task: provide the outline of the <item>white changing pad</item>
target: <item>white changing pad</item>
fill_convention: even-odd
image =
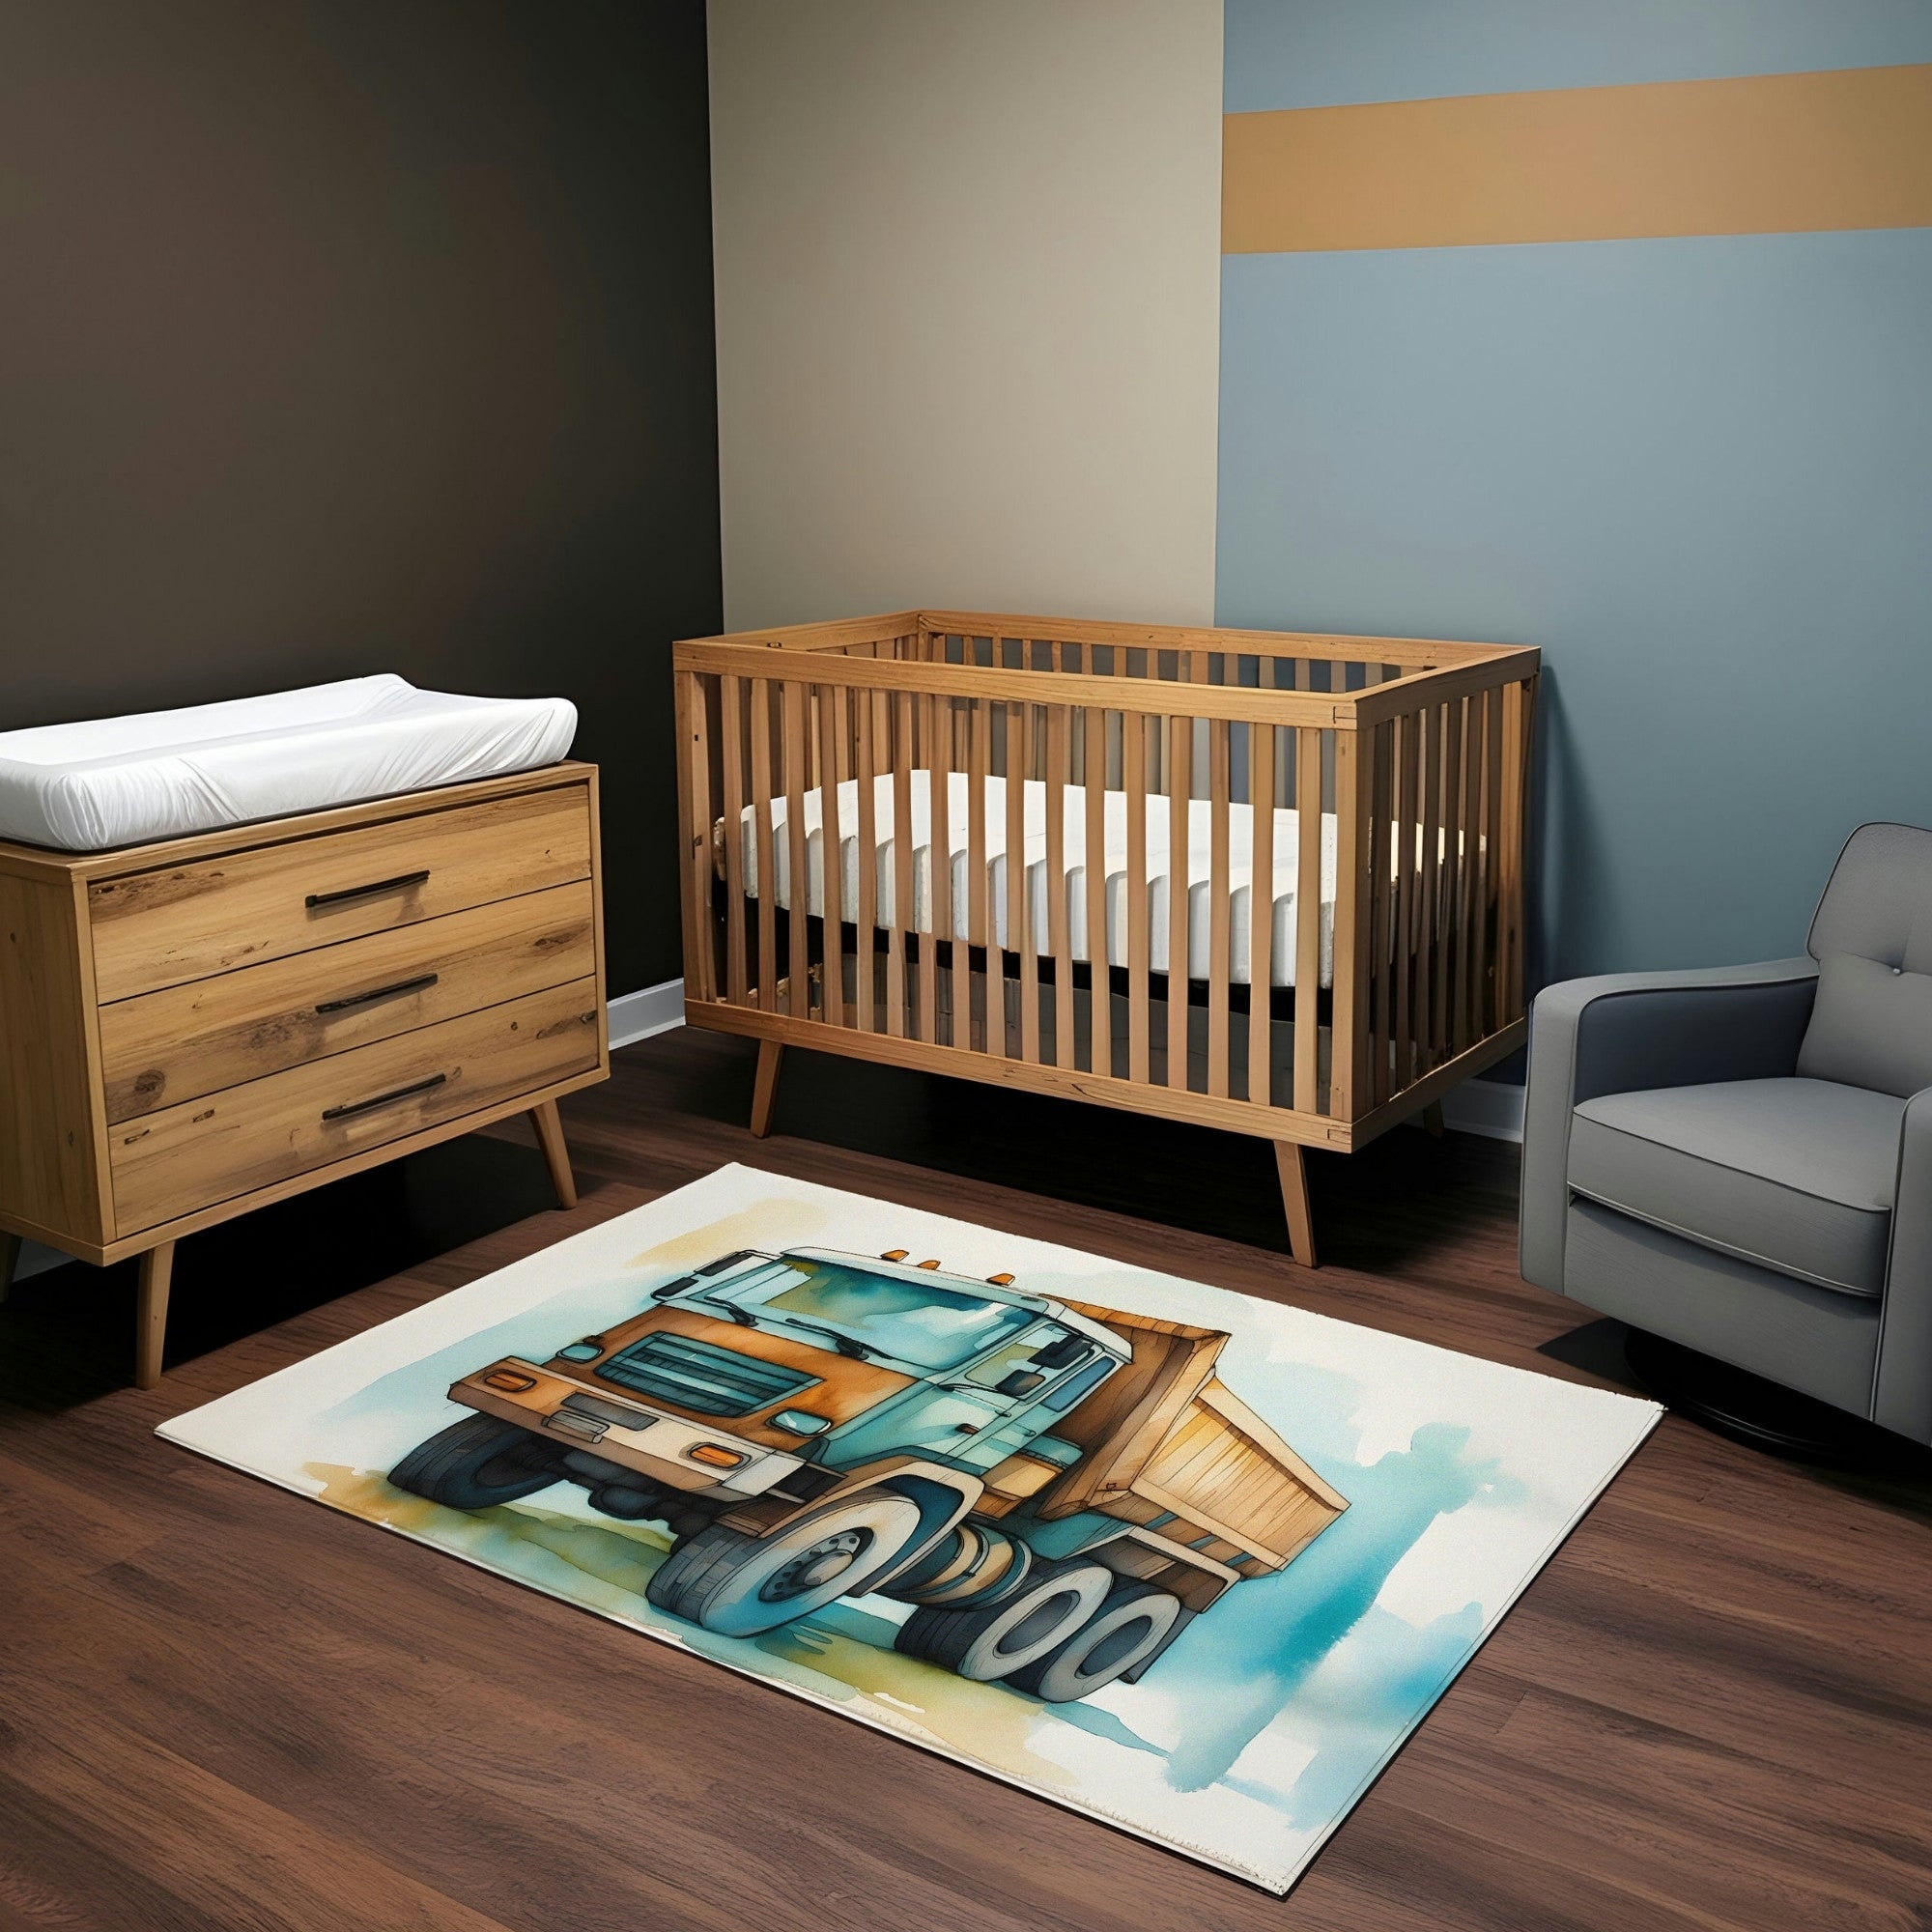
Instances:
[[[562,698],[514,699],[474,697],[417,690],[400,676],[385,673],[300,690],[194,707],[0,733],[0,837],[68,850],[93,850],[153,840],[536,767],[563,757],[575,734],[576,707]]]
[[[1295,978],[1294,913],[1298,887],[1298,812],[1278,809],[1274,814],[1270,980],[1277,987],[1293,986]],[[1207,978],[1209,958],[1210,807],[1198,799],[1187,813],[1187,954],[1190,977]],[[1231,981],[1245,984],[1250,979],[1252,809],[1236,802],[1229,807]],[[1168,971],[1171,903],[1168,800],[1156,793],[1146,800],[1151,971]],[[1107,958],[1116,965],[1127,961],[1126,795],[1107,791],[1104,833]],[[1065,786],[1064,848],[1070,952],[1076,961],[1088,961],[1085,787]],[[1024,781],[1023,816],[1027,884],[1037,952],[1048,952],[1045,783]],[[996,946],[1008,946],[1006,781],[990,776],[984,781],[985,864],[991,881]],[[968,937],[968,779],[957,771],[949,775],[948,814],[953,939]],[[922,768],[910,772],[914,852],[912,930],[932,929],[929,773]],[[895,923],[895,868],[893,779],[882,774],[873,781],[877,875],[876,925],[889,931]],[[837,787],[842,916],[852,921],[858,904],[858,781],[848,780]],[[1324,812],[1321,830],[1320,980],[1332,984],[1332,937],[1336,870],[1335,815]],[[803,795],[808,859],[808,912],[821,917],[824,910],[822,802],[816,787]],[[773,801],[775,904],[793,906],[785,799]],[[746,894],[759,895],[754,807],[742,811],[742,859]]]

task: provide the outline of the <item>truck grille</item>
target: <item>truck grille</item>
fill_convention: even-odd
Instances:
[[[733,1417],[746,1415],[783,1400],[814,1384],[816,1378],[780,1366],[672,1333],[653,1332],[598,1367],[595,1372],[600,1378],[703,1414]]]

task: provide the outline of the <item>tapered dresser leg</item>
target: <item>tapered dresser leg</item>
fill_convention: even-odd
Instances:
[[[1303,1150],[1298,1143],[1277,1142],[1275,1148],[1281,1188],[1293,1256],[1297,1263],[1312,1269],[1318,1266]]]
[[[578,1204],[578,1194],[558,1111],[554,1100],[548,1100],[529,1110],[529,1116],[548,1168],[550,1178],[560,1208],[569,1209]]]
[[[783,1043],[767,1039],[761,1041],[755,1072],[750,1129],[753,1137],[765,1139],[770,1133],[779,1075],[784,1052]]]
[[[23,1244],[21,1236],[0,1230],[0,1302],[5,1302]]]
[[[1442,1107],[1440,1101],[1429,1103],[1424,1109],[1421,1117],[1424,1129],[1432,1137],[1439,1139],[1444,1136],[1445,1126]]]
[[[175,1243],[163,1242],[139,1256],[139,1265],[135,1350],[135,1379],[137,1387],[150,1390],[157,1385],[160,1377]]]

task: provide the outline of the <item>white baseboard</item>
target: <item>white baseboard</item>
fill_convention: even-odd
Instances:
[[[611,1048],[614,1050],[683,1024],[684,1018],[684,990],[682,979],[676,979],[610,999],[607,1007]]]
[[[1442,1104],[1447,1128],[1518,1143],[1522,1137],[1523,1088],[1477,1079],[1464,1082],[1447,1094]],[[684,991],[681,978],[612,998],[609,1003],[610,1045],[614,1050],[684,1024]],[[64,1264],[70,1257],[28,1240],[14,1272],[16,1281]]]
[[[1524,1090],[1521,1086],[1471,1078],[1452,1090],[1442,1098],[1444,1124],[1451,1129],[1517,1143],[1522,1140]]]

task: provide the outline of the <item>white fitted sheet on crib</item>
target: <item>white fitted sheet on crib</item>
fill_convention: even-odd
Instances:
[[[1294,984],[1299,818],[1294,809],[1275,810],[1269,980],[1278,988]],[[1207,978],[1210,937],[1210,807],[1196,799],[1187,813],[1187,959],[1190,978]],[[1174,890],[1166,796],[1146,797],[1151,971],[1169,970]],[[1247,984],[1251,975],[1252,814],[1249,805],[1229,806],[1231,982]],[[1107,791],[1104,829],[1106,953],[1110,963],[1125,964],[1127,934],[1127,801],[1123,792]],[[1066,785],[1064,839],[1070,952],[1076,962],[1089,960],[1085,786]],[[1024,861],[1036,952],[1047,952],[1046,784],[1023,781]],[[984,781],[985,865],[991,885],[996,946],[1009,947],[1006,781],[990,776]],[[932,929],[930,774],[923,768],[910,772],[913,852],[913,931]],[[966,775],[949,773],[948,815],[953,939],[967,938],[970,799]],[[873,780],[878,928],[890,931],[896,923],[895,801],[889,773]],[[842,916],[854,920],[858,901],[858,781],[845,781],[837,787]],[[1320,984],[1331,985],[1336,867],[1335,814],[1321,814]],[[823,795],[814,787],[802,798],[808,855],[807,911],[824,914]],[[793,905],[786,799],[773,800],[775,904],[789,911]],[[746,894],[759,896],[754,806],[741,813],[741,852]]]
[[[0,733],[0,837],[66,850],[99,850],[533,768],[563,758],[576,732],[576,708],[564,698],[488,698],[420,691],[396,674],[386,673],[304,689],[193,707]]]

